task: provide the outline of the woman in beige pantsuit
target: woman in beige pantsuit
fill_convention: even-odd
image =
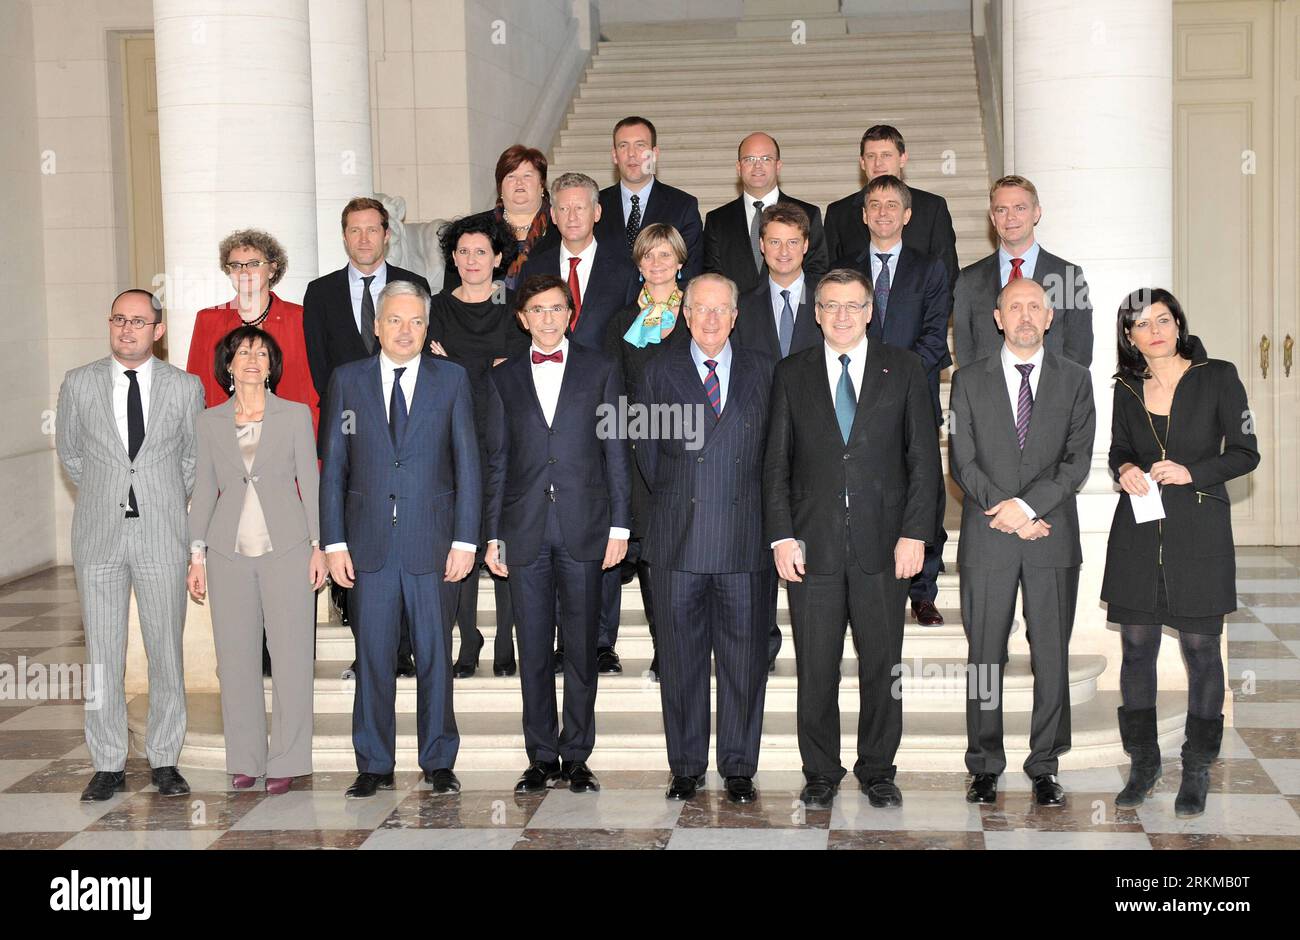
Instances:
[[[241,325],[216,345],[213,372],[232,395],[226,403],[207,409],[197,420],[198,462],[189,518],[192,555],[187,584],[193,597],[201,601],[211,586],[213,630],[221,691],[227,769],[235,789],[249,788],[264,774],[268,793],[286,793],[293,777],[312,773],[314,592],[324,584],[327,568],[319,543],[318,466],[310,412],[306,406],[273,395],[284,365],[276,339],[256,327]],[[271,735],[268,749],[260,643],[264,627],[274,668]]]

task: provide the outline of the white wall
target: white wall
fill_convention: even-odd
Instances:
[[[601,21],[606,23],[639,22],[657,22],[687,20],[739,19],[744,13],[744,0],[655,0],[649,3],[644,0],[598,0]]]
[[[0,195],[9,223],[0,228],[0,296],[4,297],[11,331],[7,342],[0,344],[0,370],[8,390],[6,408],[0,411],[0,491],[6,495],[0,504],[0,583],[48,566],[55,557],[53,496],[52,439],[44,433],[42,413],[50,407],[46,304],[44,282],[44,254],[41,233],[41,159],[37,131],[37,98],[32,38],[32,10],[28,0],[13,0],[0,5],[0,87],[6,89],[0,100]]]

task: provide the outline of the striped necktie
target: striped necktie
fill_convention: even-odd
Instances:
[[[1030,381],[1030,374],[1035,366],[1031,363],[1018,364],[1014,367],[1021,373],[1021,382],[1018,395],[1016,417],[1016,428],[1019,446],[1023,450],[1025,444],[1033,406],[1033,396]]]
[[[708,371],[704,379],[706,395],[715,413],[715,417],[720,417],[721,410],[720,389],[720,383],[716,372],[717,364],[716,360],[709,359],[704,362]]]

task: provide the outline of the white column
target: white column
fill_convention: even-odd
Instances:
[[[1120,658],[1117,633],[1105,629],[1105,615],[1099,601],[1108,532],[1117,497],[1105,468],[1110,439],[1113,375],[1116,363],[1115,318],[1120,299],[1136,287],[1172,285],[1172,199],[1173,177],[1172,108],[1173,13],[1171,0],[1099,0],[1085,5],[1063,0],[1020,1],[1013,5],[1013,146],[1008,148],[1008,171],[1029,177],[1037,186],[1044,209],[1037,236],[1046,249],[1084,267],[1094,310],[1093,379],[1098,420],[1092,475],[1079,500],[1084,559],[1072,653],[1103,652],[1110,660],[1101,686],[1115,689]],[[1176,644],[1168,644],[1161,663],[1161,688],[1187,687],[1181,668],[1173,669]]]
[[[265,229],[279,240],[288,254],[288,271],[275,292],[286,299],[299,302],[306,285],[317,274],[316,197],[308,0],[285,0],[269,5],[259,0],[154,0],[161,172],[171,360],[184,364],[196,310],[233,296],[229,281],[218,269],[217,243],[233,230],[250,227]]]
[[[365,0],[309,0],[311,65],[316,163],[316,194],[319,271],[323,273],[342,267],[347,261],[341,238],[340,213],[351,197],[373,193],[367,8]]]

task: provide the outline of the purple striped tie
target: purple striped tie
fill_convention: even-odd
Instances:
[[[708,370],[704,380],[706,394],[713,409],[716,417],[720,417],[721,408],[720,397],[720,384],[716,373],[717,361],[709,359],[704,362]]]
[[[1032,363],[1027,364],[1018,364],[1014,367],[1021,373],[1021,383],[1018,396],[1016,419],[1016,429],[1020,449],[1024,447],[1033,407],[1033,396],[1030,381],[1030,374],[1034,367]]]

